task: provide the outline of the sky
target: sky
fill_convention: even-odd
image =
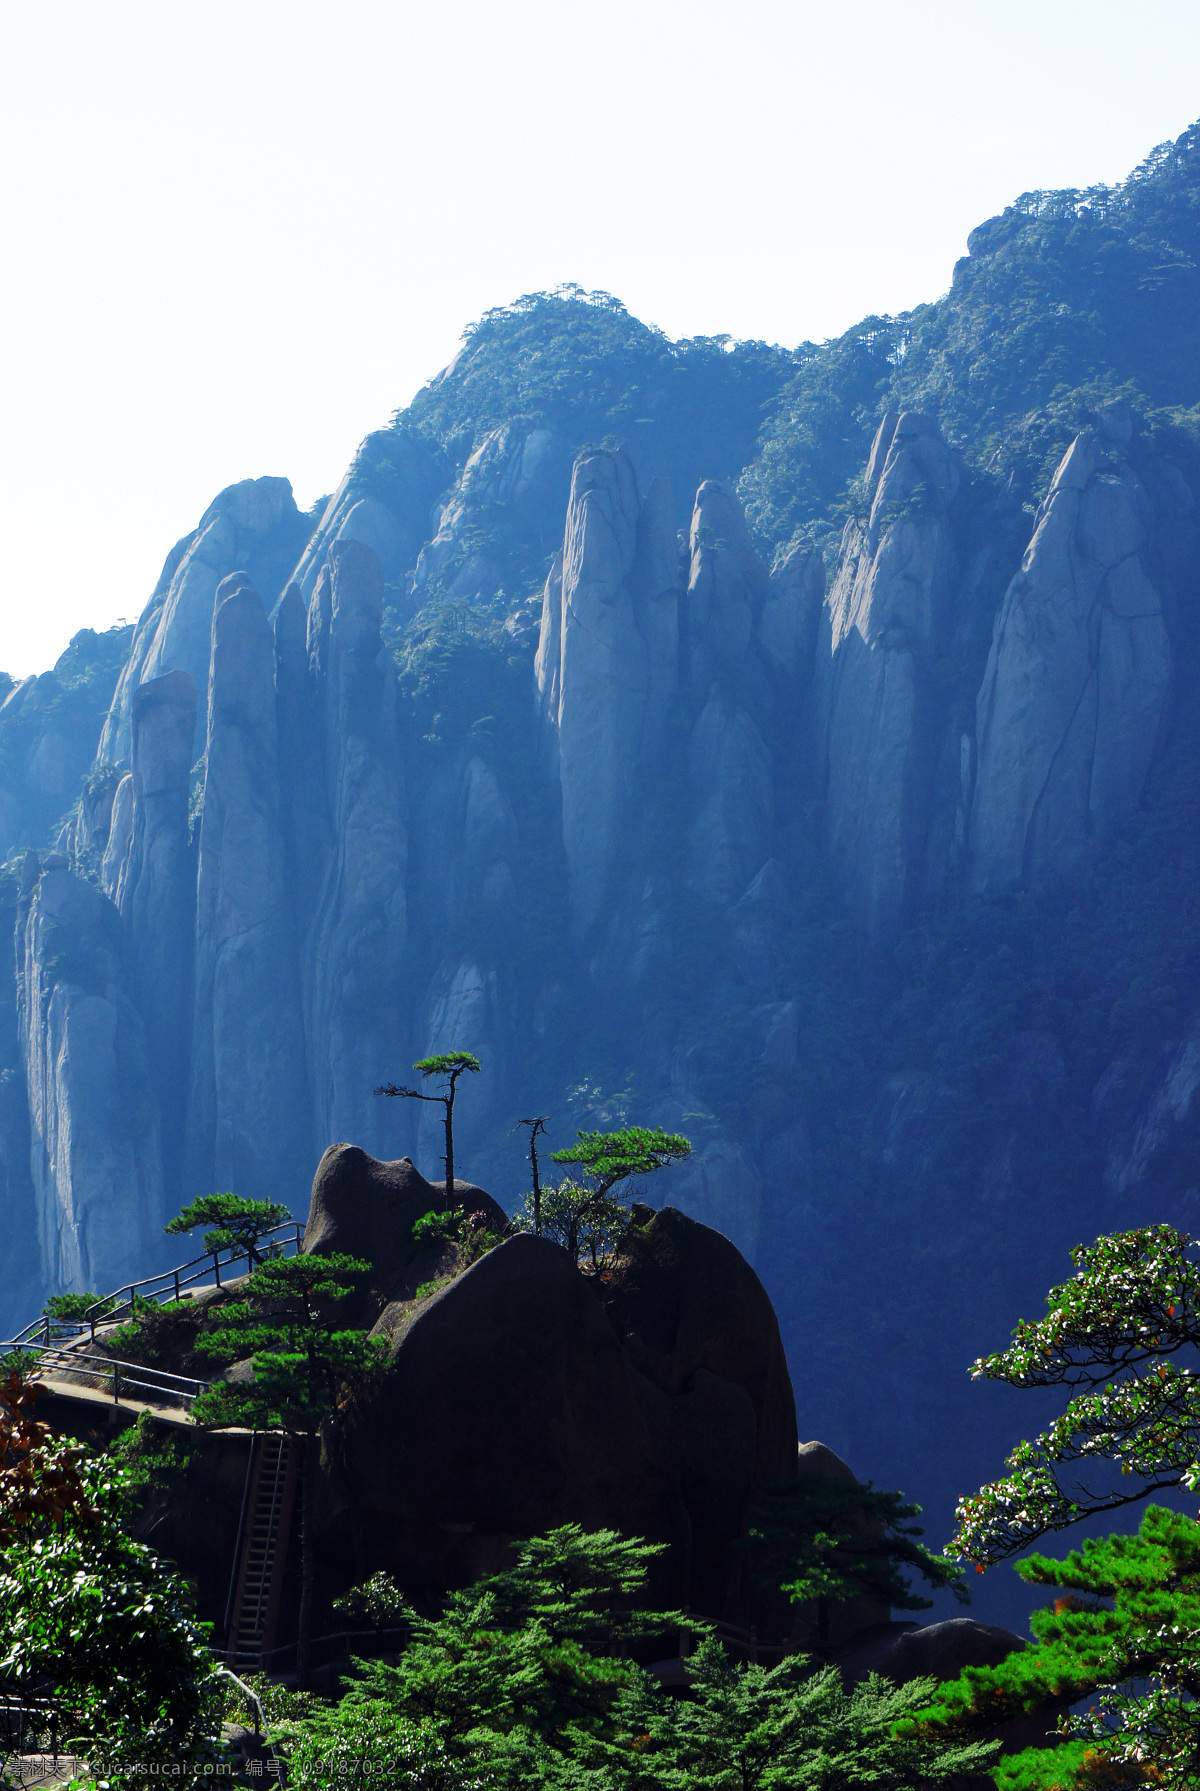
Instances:
[[[48,668],[78,628],[136,619],[168,551],[224,485],[251,475],[287,475],[303,508],[336,486],[357,444],[453,356],[464,325],[490,307],[567,280],[609,291],[673,336],[721,332],[791,344],[838,334],[867,313],[901,310],[943,292],[970,229],[1026,189],[1112,182],[1200,115],[1200,9],[1195,0],[831,0],[796,0],[499,1],[311,0],[0,0],[0,417],[0,538],[5,543],[0,666],[16,676]]]

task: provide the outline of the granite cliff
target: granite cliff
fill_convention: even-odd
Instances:
[[[976,232],[943,300],[794,351],[715,339],[671,344],[606,295],[563,289],[488,315],[407,410],[367,438],[335,495],[309,515],[275,476],[231,485],[173,550],[132,634],[77,639],[55,672],[12,689],[0,713],[1,895],[15,941],[13,982],[0,997],[0,1193],[13,1246],[0,1292],[13,1325],[55,1288],[122,1280],[163,1261],[162,1214],[215,1185],[303,1204],[319,1152],[337,1138],[434,1169],[437,1125],[371,1091],[426,1052],[459,1046],[486,1066],[460,1107],[460,1162],[512,1206],[524,1182],[514,1120],[542,1110],[556,1135],[634,1117],[688,1133],[694,1156],[657,1179],[655,1196],[730,1237],[769,1285],[800,1391],[803,1426],[945,1510],[995,1463],[995,1406],[961,1374],[1060,1273],[1067,1242],[1146,1215],[1191,1223],[1200,1064],[1200,924],[1192,865],[1200,806],[1200,359],[1193,320],[1200,135],[1194,129],[1113,190],[1028,195]],[[1050,383],[1021,319],[1032,318],[1060,374]]]

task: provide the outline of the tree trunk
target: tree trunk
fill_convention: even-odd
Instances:
[[[536,1148],[536,1131],[531,1134],[531,1154],[534,1206],[534,1215],[535,1231],[536,1235],[541,1235],[541,1195],[538,1158]]]
[[[297,1667],[299,1689],[308,1690],[311,1674],[311,1650],[315,1569],[313,1532],[318,1445],[315,1437],[309,1434],[302,1441],[303,1453],[301,1471],[301,1591],[298,1624]]]
[[[454,1099],[454,1085],[452,1080],[449,1095],[446,1099],[446,1119],[445,1123],[446,1139],[445,1167],[446,1173],[446,1195],[449,1204],[453,1205],[455,1196],[454,1187],[455,1180],[454,1171],[452,1120],[452,1111]]]

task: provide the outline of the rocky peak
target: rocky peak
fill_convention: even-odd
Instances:
[[[217,588],[223,578],[240,569],[272,602],[286,583],[311,531],[311,520],[298,511],[287,479],[267,477],[239,482],[223,490],[204,513],[197,531],[185,541],[163,589],[155,593],[139,618],[129,659],[122,673],[101,735],[98,757],[111,764],[128,765],[132,757],[131,713],[133,692],[145,681],[175,670],[187,672],[201,694],[201,720],[206,706],[210,645]]]

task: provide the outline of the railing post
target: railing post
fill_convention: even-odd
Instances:
[[[177,1303],[180,1297],[179,1271],[177,1267],[174,1272],[174,1298]]]
[[[119,1363],[114,1361],[113,1370],[113,1395],[114,1403],[119,1403]]]
[[[50,1341],[50,1323],[49,1314],[47,1313],[44,1319],[44,1333],[43,1340],[44,1344],[48,1346]]]
[[[220,1272],[219,1253],[214,1251],[213,1256],[215,1278],[217,1287],[221,1288]]]

